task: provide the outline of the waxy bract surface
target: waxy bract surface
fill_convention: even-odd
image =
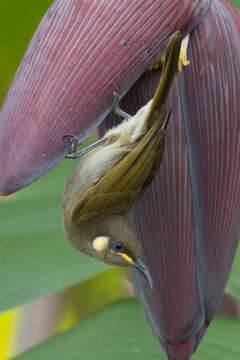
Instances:
[[[20,65],[3,106],[0,115],[0,194],[9,194],[31,183],[59,162],[69,150],[69,143],[61,139],[67,132],[80,136],[82,141],[110,111],[113,99],[113,92],[116,91],[122,96],[147,68],[152,63],[162,54],[168,38],[177,28],[185,32],[191,31],[203,17],[209,6],[209,0],[194,1],[190,0],[166,1],[138,0],[93,0],[87,1],[65,0],[56,0],[43,18]]]

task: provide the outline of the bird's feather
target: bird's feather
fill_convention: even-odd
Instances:
[[[153,179],[156,172],[159,168],[164,148],[165,138],[165,129],[162,124],[164,123],[163,117],[168,119],[170,115],[165,112],[160,115],[151,128],[128,154],[123,157],[121,161],[117,164],[108,172],[94,185],[90,187],[78,201],[75,206],[72,213],[72,221],[76,223],[87,221],[100,214],[116,213],[123,212],[127,213],[130,209],[138,200],[149,185]]]

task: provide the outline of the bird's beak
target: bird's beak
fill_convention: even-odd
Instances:
[[[121,254],[121,255],[129,264],[129,265],[133,267],[141,273],[145,278],[148,282],[151,289],[153,288],[153,282],[151,274],[148,268],[144,262],[139,258],[135,260],[134,261],[131,257],[124,253]]]
[[[148,268],[144,262],[139,258],[135,261],[133,261],[132,266],[140,272],[145,278],[148,282],[151,289],[153,288],[153,282],[151,274]]]

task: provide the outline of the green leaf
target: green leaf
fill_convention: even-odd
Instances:
[[[36,360],[46,358],[53,360],[58,359],[65,358],[69,360],[76,360],[80,359],[89,360],[147,360],[145,359],[157,360],[166,358],[157,341],[151,333],[138,303],[136,300],[124,300],[111,305],[70,329],[48,340],[36,347],[16,358],[18,360]],[[193,359],[230,360],[235,360],[239,358],[240,348],[239,339],[240,321],[232,319],[216,318],[213,323],[209,328],[202,343]]]
[[[219,317],[215,317],[212,323],[207,330],[202,342],[197,350],[196,354],[191,358],[194,360],[201,360],[205,359],[214,360],[234,360],[239,359],[240,349],[239,337],[240,331],[240,321],[236,319],[231,318]]]
[[[19,360],[28,360],[32,359],[37,360],[45,357],[52,360],[61,358],[65,358],[69,360],[81,359],[88,360],[92,359],[96,360],[116,360],[129,359],[134,360],[159,359],[159,355],[163,354],[156,340],[152,335],[145,320],[142,312],[136,300],[124,300],[111,305],[79,324],[67,331],[63,332],[31,350],[16,358]]]
[[[88,278],[107,268],[107,266],[88,257],[73,249],[64,236],[61,217],[61,192],[72,167],[76,162],[69,160],[65,160],[54,170],[30,186],[18,193],[6,198],[0,198],[1,227],[0,234],[0,271],[1,275],[0,288],[0,311],[15,307],[33,299],[59,290]]]
[[[42,17],[52,2],[52,0],[43,0],[39,1],[25,0],[0,0],[0,51],[1,55],[0,60],[0,103],[4,94],[5,94],[12,80],[14,74],[20,61],[23,56],[28,44]]]
[[[229,1],[235,5],[235,6],[240,7],[240,0],[231,0]]]
[[[236,254],[231,272],[230,277],[228,281],[226,291],[240,300],[240,246],[238,246],[238,249]]]

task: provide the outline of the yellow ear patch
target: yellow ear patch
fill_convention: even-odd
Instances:
[[[96,251],[101,252],[105,250],[108,247],[109,243],[109,239],[110,241],[109,237],[99,236],[100,237],[96,237],[93,242],[93,247]]]

